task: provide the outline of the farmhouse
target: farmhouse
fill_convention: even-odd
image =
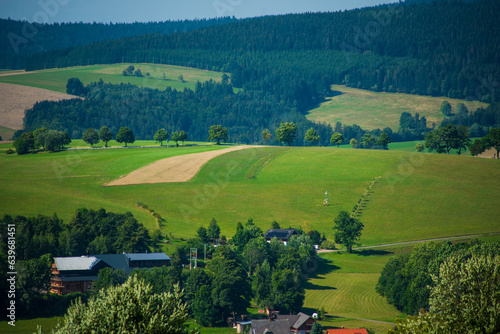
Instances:
[[[271,239],[276,238],[281,241],[286,245],[291,236],[300,234],[295,229],[292,228],[288,229],[270,229],[266,232],[264,236],[269,243]]]
[[[163,253],[138,253],[130,254],[125,253],[121,254],[109,254],[89,256],[73,257],[55,257],[52,266],[51,287],[50,292],[60,295],[76,292],[85,292],[91,289],[95,280],[97,280],[99,270],[108,267],[115,269],[120,269],[130,274],[133,269],[158,267],[170,265],[170,257]]]
[[[269,319],[263,320],[252,320],[250,330],[250,334],[263,334],[267,333],[280,334],[306,334],[310,333],[312,326],[315,322],[314,318],[304,313],[300,312],[296,315],[278,315],[274,313],[271,315]]]

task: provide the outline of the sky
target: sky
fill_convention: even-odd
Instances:
[[[379,5],[380,4],[396,2],[396,0],[302,0],[168,0],[0,0],[0,18],[10,18],[16,20],[26,20],[32,22],[46,23],[61,22],[128,22],[140,22],[210,18],[226,16],[234,16],[238,18],[294,13],[335,11]]]

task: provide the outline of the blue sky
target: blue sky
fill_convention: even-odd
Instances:
[[[56,22],[140,22],[220,17],[220,16],[251,17],[266,15],[326,11],[334,11],[371,6],[386,3],[396,2],[396,0],[304,0],[299,1],[293,0],[0,0],[0,18],[23,19],[33,22],[49,23]]]

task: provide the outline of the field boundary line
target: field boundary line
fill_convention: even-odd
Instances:
[[[467,235],[447,237],[443,237],[426,239],[420,240],[400,242],[396,243],[384,244],[370,246],[354,247],[353,250],[360,250],[376,248],[388,247],[402,245],[407,245],[421,243],[425,242],[440,241],[475,238],[487,235],[496,235],[500,234],[500,232],[486,232],[484,233]],[[346,249],[336,249],[332,250],[318,250],[318,253],[327,253],[344,251]]]
[[[297,149],[295,148],[290,148],[279,151],[271,153],[266,156],[262,158],[251,167],[247,174],[245,178],[248,179],[256,179],[264,167],[277,158],[291,151]]]

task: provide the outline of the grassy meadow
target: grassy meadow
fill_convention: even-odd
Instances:
[[[41,153],[22,156],[0,154],[0,182],[2,190],[0,205],[0,213],[31,215],[56,213],[67,222],[76,209],[83,206],[121,212],[130,211],[149,228],[154,228],[154,221],[150,215],[134,206],[140,200],[167,220],[162,232],[184,238],[192,237],[199,226],[207,226],[212,217],[216,219],[227,238],[235,234],[235,224],[251,218],[265,231],[275,219],[284,227],[298,227],[308,225],[333,238],[332,222],[340,210],[350,211],[366,191],[369,184],[376,178],[376,183],[365,199],[360,218],[365,225],[361,245],[373,245],[430,238],[500,231],[500,214],[497,209],[500,180],[499,161],[462,156],[419,154],[402,151],[353,150],[330,148],[295,148],[280,155],[275,153],[288,148],[282,147],[265,147],[232,152],[213,159],[204,166],[195,178],[186,183],[155,184],[106,187],[102,185],[151,162],[171,156],[218,149],[216,146],[196,147],[147,148],[126,150],[82,150],[53,153]],[[245,178],[253,165],[273,154],[275,158],[262,168],[256,178]],[[329,192],[330,206],[322,206],[325,190]]]
[[[14,134],[15,130],[10,129],[2,126],[0,126],[0,136],[2,137],[3,141],[10,140]]]
[[[454,111],[458,103],[465,103],[470,113],[480,107],[487,107],[488,104],[476,101],[468,101],[443,97],[434,97],[394,93],[381,93],[347,87],[339,85],[333,85],[332,90],[341,93],[332,97],[328,97],[326,102],[322,103],[318,108],[309,111],[309,113],[306,117],[310,120],[316,122],[326,122],[333,126],[339,121],[346,125],[356,124],[365,129],[372,129],[389,127],[393,129],[398,129],[399,125],[399,119],[402,112],[408,112],[413,115],[417,113],[427,118],[427,122],[429,126],[433,123],[439,124],[443,117],[440,108],[441,103],[446,100],[452,105]]]
[[[130,212],[151,230],[158,228],[152,216],[135,206],[138,200],[144,203],[167,219],[162,228],[163,235],[172,236],[167,252],[185,239],[193,236],[199,226],[206,225],[215,217],[228,239],[234,235],[236,223],[250,218],[265,231],[274,219],[284,227],[310,227],[326,234],[327,238],[333,239],[333,220],[340,210],[350,210],[365,193],[360,219],[365,225],[360,245],[366,246],[431,238],[500,232],[498,201],[500,182],[499,161],[462,156],[427,154],[393,150],[387,151],[317,148],[262,147],[232,152],[213,159],[204,166],[195,178],[186,183],[155,184],[107,187],[103,184],[159,159],[179,155],[219,149],[225,146],[194,146],[184,147],[96,150],[78,150],[53,153],[40,153],[21,156],[0,154],[0,214],[51,215],[55,212],[67,223],[78,207],[102,208],[116,212]],[[381,270],[393,254],[411,251],[411,245],[360,251],[321,254],[306,286],[305,312],[317,312],[323,306],[327,312],[322,324],[328,328],[368,327],[381,334],[394,327],[393,320],[404,316],[374,291]],[[40,322],[48,330],[58,319],[43,318],[20,321],[12,333],[30,333]],[[233,329],[203,328],[202,333],[229,332]],[[330,206],[322,206],[325,190],[329,192]],[[499,240],[500,235],[491,235],[488,240]],[[367,192],[367,188],[374,179],[376,184]],[[5,150],[8,144],[1,144],[0,150]],[[267,162],[255,172],[254,166],[259,166]],[[5,323],[1,322],[2,334]]]
[[[154,64],[142,64],[120,63],[121,64],[83,66],[35,71],[16,75],[6,76],[0,76],[0,82],[36,87],[66,93],[66,85],[69,78],[77,77],[86,85],[101,79],[106,83],[118,84],[123,83],[130,83],[137,86],[163,90],[169,87],[179,90],[186,88],[194,90],[197,81],[204,82],[209,80],[220,81],[223,73],[177,66]],[[130,65],[134,65],[136,69],[140,69],[144,77],[123,76],[122,71]],[[179,75],[183,75],[184,83],[179,80]],[[149,77],[145,76],[147,72],[151,73]]]

